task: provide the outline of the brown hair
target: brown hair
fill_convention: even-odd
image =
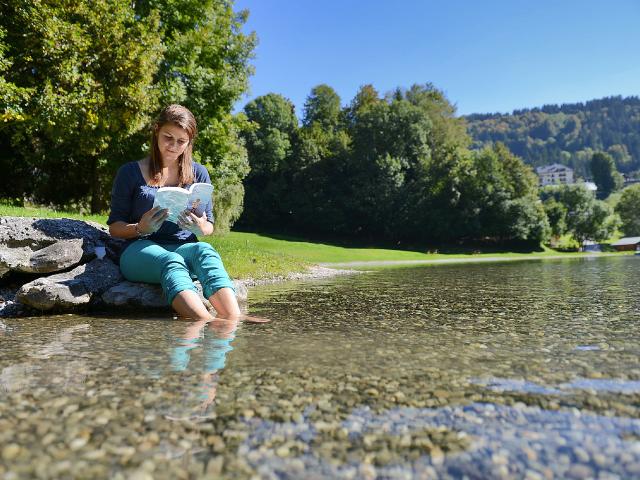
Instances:
[[[193,183],[194,177],[192,158],[193,143],[197,134],[197,127],[195,118],[191,112],[185,107],[177,104],[173,104],[164,108],[153,125],[152,130],[151,145],[149,167],[149,175],[152,184],[159,184],[161,180],[162,170],[162,164],[161,157],[158,145],[158,133],[161,127],[170,123],[175,125],[185,130],[189,138],[189,142],[185,150],[178,160],[179,168],[178,176],[179,180],[179,186]]]

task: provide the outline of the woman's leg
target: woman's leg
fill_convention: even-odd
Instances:
[[[197,290],[192,280],[184,258],[179,254],[168,250],[156,243],[149,240],[137,240],[126,248],[120,259],[120,268],[125,278],[130,281],[160,284],[168,301],[180,316],[198,319],[210,319],[211,316],[200,300]]]
[[[241,314],[231,279],[225,269],[219,254],[212,246],[204,242],[198,242],[181,245],[174,251],[183,256],[189,269],[195,274],[202,285],[204,295],[210,302],[215,309],[218,316],[225,318],[239,318]]]

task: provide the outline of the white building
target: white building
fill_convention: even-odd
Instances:
[[[554,164],[536,168],[536,172],[540,179],[540,186],[559,184],[570,184],[574,183],[574,179],[573,170],[566,166],[559,164]]]

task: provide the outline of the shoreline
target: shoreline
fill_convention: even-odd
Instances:
[[[320,263],[319,265],[326,268],[339,267],[369,267],[402,266],[440,264],[477,263],[489,262],[494,263],[515,261],[538,260],[552,260],[569,259],[592,258],[620,256],[629,256],[633,253],[603,252],[598,253],[583,253],[556,255],[533,255],[511,256],[485,256],[474,258],[451,258],[404,260],[382,260],[343,262],[332,262]]]
[[[332,268],[328,266],[317,264],[309,267],[306,272],[291,272],[285,275],[278,275],[266,278],[254,279],[256,278],[237,279],[235,280],[248,289],[250,288],[287,282],[292,281],[316,280],[360,273],[364,273],[363,270],[346,269]]]

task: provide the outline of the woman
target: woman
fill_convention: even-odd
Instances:
[[[165,186],[179,186],[185,188],[196,182],[211,183],[209,175],[205,167],[192,161],[192,150],[197,131],[195,118],[187,108],[179,105],[170,105],[163,110],[153,127],[150,155],[145,159],[125,164],[118,170],[112,191],[111,211],[107,222],[111,236],[129,240],[120,258],[120,269],[126,279],[135,282],[160,283],[169,303],[180,316],[196,319],[212,319],[201,300],[191,278],[193,273],[202,285],[204,293],[221,318],[236,319],[241,315],[233,285],[216,250],[207,243],[198,241],[197,235],[210,235],[213,231],[212,202],[207,203],[201,217],[186,209],[180,216],[177,224],[166,221],[168,209],[152,208],[157,188]]]

